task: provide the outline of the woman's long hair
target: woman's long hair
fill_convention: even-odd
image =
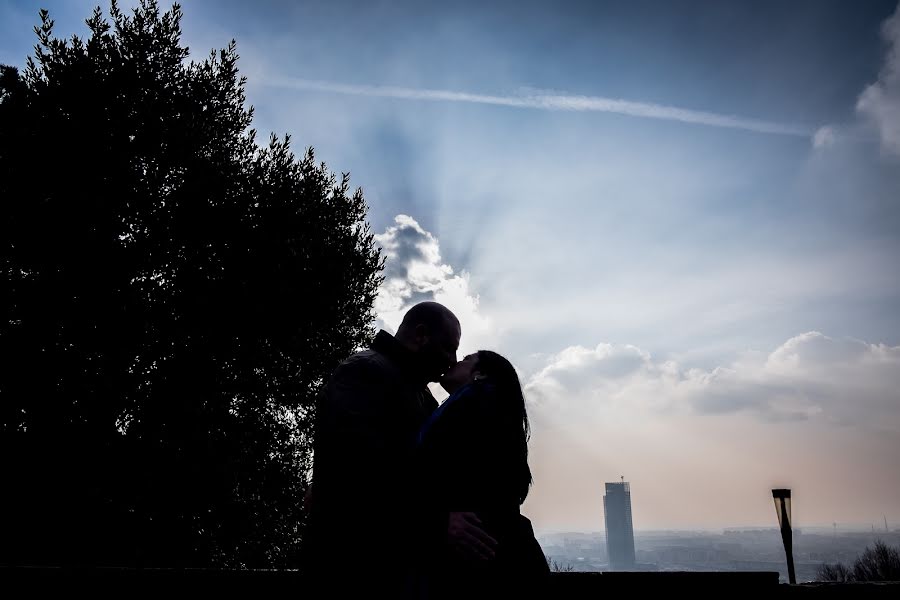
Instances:
[[[477,354],[477,362],[475,367],[497,390],[498,409],[503,420],[509,419],[510,429],[514,434],[512,440],[503,440],[503,443],[509,443],[514,452],[514,459],[517,466],[515,482],[520,505],[525,500],[532,482],[532,476],[527,462],[528,454],[527,444],[530,432],[524,397],[518,376],[512,364],[504,357],[492,351],[480,350]]]

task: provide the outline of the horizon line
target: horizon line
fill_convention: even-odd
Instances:
[[[676,533],[689,532],[701,533],[733,531],[778,531],[779,527],[777,523],[770,525],[746,525],[678,527],[650,528],[634,528],[634,533],[647,533],[670,532]],[[792,530],[816,530],[820,529],[842,533],[872,533],[871,524],[857,523],[847,523],[842,526],[839,522],[837,527],[832,524],[793,524]],[[536,534],[543,535],[578,534],[585,535],[605,535],[605,529],[580,530],[576,529],[545,528],[535,527]],[[900,533],[900,526],[886,530],[876,526],[873,533]]]

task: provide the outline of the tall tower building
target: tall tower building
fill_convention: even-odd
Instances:
[[[622,482],[605,483],[604,507],[605,515],[607,549],[609,560],[609,566],[611,570],[626,570],[635,568],[635,557],[630,488],[629,483],[625,482],[624,477]]]

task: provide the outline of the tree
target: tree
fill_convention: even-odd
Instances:
[[[548,566],[551,572],[574,572],[574,567],[569,563],[564,564],[560,563],[555,560],[548,557],[546,558]]]
[[[840,563],[828,564],[823,564],[818,567],[817,572],[816,580],[823,582],[834,582],[845,583],[850,581],[850,571],[845,564],[838,562]]]
[[[878,539],[872,548],[866,547],[862,554],[855,560],[853,565],[849,568],[841,563],[821,565],[816,576],[818,581],[858,582],[891,581],[900,581],[900,549],[888,545]]]
[[[3,453],[3,563],[282,567],[298,565],[302,504],[311,458],[311,426],[315,395],[338,361],[369,341],[383,262],[366,221],[367,209],[361,190],[350,193],[347,173],[336,179],[309,149],[299,161],[291,152],[289,136],[257,146],[234,42],[200,62],[188,62],[188,48],[180,44],[180,6],[162,13],[155,0],[144,0],[128,15],[112,1],[109,23],[98,8],[88,20],[89,38],[55,39],[49,13],[41,10],[38,43],[22,74],[10,66],[0,72],[0,335],[0,447]]]
[[[878,539],[872,548],[867,547],[862,554],[855,561],[850,574],[850,581],[900,581],[900,549],[888,545]]]

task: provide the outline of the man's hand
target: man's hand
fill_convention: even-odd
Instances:
[[[494,558],[497,542],[483,530],[481,520],[473,512],[450,512],[448,523],[448,545],[451,551],[466,559],[476,561],[485,561]]]

